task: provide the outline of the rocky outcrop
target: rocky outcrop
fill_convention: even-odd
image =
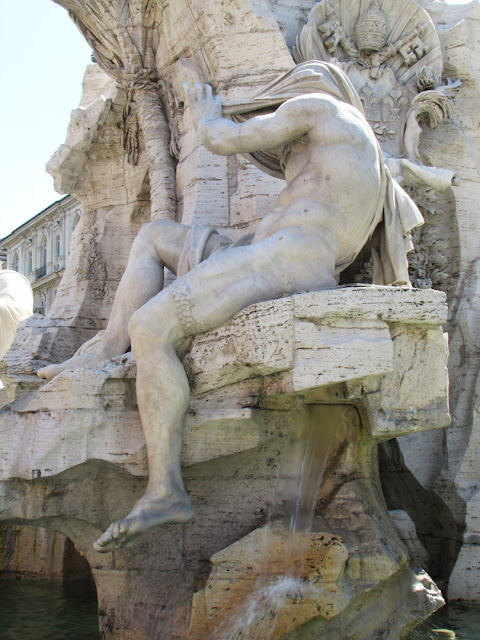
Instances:
[[[86,72],[80,106],[72,112],[66,141],[49,161],[48,168],[54,177],[57,190],[62,193],[73,193],[82,203],[84,212],[76,228],[76,240],[54,301],[47,317],[36,314],[20,325],[11,348],[2,362],[2,374],[9,401],[36,385],[34,380],[30,375],[44,364],[69,358],[80,345],[104,327],[108,319],[116,290],[126,264],[131,244],[142,224],[149,219],[148,192],[145,187],[146,167],[142,159],[134,166],[124,162],[117,125],[121,120],[126,94],[95,65],[90,65]]]
[[[480,53],[480,8],[477,2],[460,5],[440,4],[426,1],[422,4],[431,15],[440,37],[445,64],[444,75],[452,79],[460,79],[462,84],[456,97],[453,114],[443,126],[422,135],[422,154],[426,164],[439,165],[455,170],[460,183],[442,197],[429,193],[420,193],[417,199],[428,223],[421,230],[422,238],[415,239],[416,251],[410,259],[416,273],[422,273],[431,285],[446,292],[450,311],[446,328],[449,338],[450,401],[452,424],[445,432],[426,432],[408,436],[398,440],[402,459],[396,466],[401,476],[389,476],[398,499],[389,506],[407,510],[422,534],[422,540],[430,554],[434,574],[443,580],[449,580],[448,595],[450,599],[478,600],[480,594],[479,515],[478,511],[480,482],[478,400],[479,342],[478,329],[479,261],[477,204],[480,183],[479,134],[476,115],[480,80],[478,61]],[[427,509],[417,509],[410,497],[414,493],[417,502],[430,505]],[[406,479],[411,474],[401,497],[398,477]]]
[[[380,631],[385,639],[403,638],[414,625],[410,611],[405,615],[407,606],[414,606],[418,615],[423,609],[424,615],[442,602],[441,593],[424,572],[415,572],[398,564],[393,564],[379,545],[378,555],[365,558],[361,577],[351,571],[355,552],[338,537],[327,533],[310,533],[303,561],[298,561],[297,573],[281,561],[288,558],[288,536],[280,529],[258,529],[212,557],[212,569],[205,589],[195,594],[192,606],[192,619],[187,638],[191,640],[203,640],[208,637],[235,638],[246,632],[253,638],[303,638],[327,636],[333,640],[343,640],[347,634],[349,638],[368,638]],[[357,605],[361,599],[361,610],[366,624],[359,625],[358,618],[353,619],[350,612]],[[399,601],[403,613],[399,615]],[[265,565],[270,569],[265,575]]]
[[[286,610],[279,614],[278,638],[294,631],[301,637],[310,624],[322,629],[355,628],[348,611],[364,602],[366,611],[381,602],[376,622],[365,628],[365,640],[374,628],[383,628],[394,607],[391,593],[400,588],[404,596],[401,606],[413,608],[413,614],[405,615],[402,630],[395,628],[388,637],[395,638],[441,604],[441,596],[425,577],[414,575],[408,567],[408,555],[391,522],[379,487],[376,443],[402,434],[448,425],[446,347],[441,326],[446,317],[445,296],[439,292],[380,287],[352,287],[295,296],[249,306],[222,327],[196,337],[186,348],[185,362],[193,393],[185,424],[183,454],[183,476],[195,510],[195,521],[186,525],[169,525],[148,531],[135,546],[106,557],[93,551],[92,542],[109,522],[125,514],[144,490],[147,473],[145,447],[135,400],[135,364],[130,354],[107,362],[98,370],[65,371],[43,387],[22,397],[2,410],[2,465],[2,519],[7,522],[29,523],[50,527],[68,536],[89,562],[97,586],[101,628],[108,637],[128,638],[179,637],[206,638],[254,584],[261,562],[257,552],[248,561],[246,555],[265,525],[282,449],[304,405],[314,410],[314,424],[332,439],[325,468],[306,570],[315,593],[281,601]],[[234,572],[234,590],[226,574]],[[302,610],[292,627],[293,612]],[[225,603],[225,612],[218,612],[219,603]]]

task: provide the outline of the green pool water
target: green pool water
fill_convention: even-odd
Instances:
[[[60,582],[45,580],[28,580],[0,579],[0,640],[100,640],[101,636],[98,631],[96,592],[89,584],[73,581],[64,585]]]
[[[415,629],[409,637],[409,640],[449,640],[448,634],[437,632],[442,629],[454,631],[456,640],[480,640],[480,606],[464,604],[453,603],[444,607],[431,616],[427,621]]]

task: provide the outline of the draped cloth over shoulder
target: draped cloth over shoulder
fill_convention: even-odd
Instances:
[[[337,67],[328,63],[317,61],[310,61],[298,65],[269,84],[255,97],[241,101],[223,103],[223,116],[230,116],[237,122],[245,121],[250,117],[262,114],[257,112],[271,113],[284,102],[295,97],[311,94],[326,94],[354,106],[363,114],[363,109],[361,101],[353,85],[344,73]],[[275,177],[285,179],[278,155],[272,150],[262,150],[244,155],[261,170]]]
[[[424,223],[422,215],[413,201],[408,195],[393,179],[384,161],[382,152],[378,144],[378,150],[382,172],[379,207],[377,211],[372,212],[371,225],[366,234],[365,242],[369,237],[373,237],[374,284],[387,284],[410,285],[408,271],[407,252],[413,249],[410,237],[411,229]],[[308,61],[297,66],[277,79],[252,98],[241,101],[230,102],[223,104],[223,114],[238,122],[242,122],[253,116],[272,112],[280,105],[291,98],[314,93],[332,96],[355,107],[364,115],[362,103],[353,85],[344,73],[335,65],[318,61]],[[260,150],[246,155],[253,164],[263,171],[275,177],[285,178],[277,150]],[[357,256],[350,256],[345,264],[339,265],[343,270]]]

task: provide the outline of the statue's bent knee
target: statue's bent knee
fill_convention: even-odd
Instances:
[[[150,324],[148,318],[149,312],[142,308],[133,313],[129,321],[128,326],[128,333],[131,343],[142,337],[146,337],[152,333]]]
[[[152,232],[154,228],[155,222],[151,220],[151,222],[146,223],[142,226],[135,239],[136,243],[146,244],[148,245],[152,244]]]

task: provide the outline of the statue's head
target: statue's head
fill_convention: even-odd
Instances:
[[[387,23],[385,15],[381,10],[378,0],[373,0],[369,8],[360,15],[355,25],[354,32],[355,41],[358,48],[362,53],[369,54],[380,51],[385,46],[387,37]]]

